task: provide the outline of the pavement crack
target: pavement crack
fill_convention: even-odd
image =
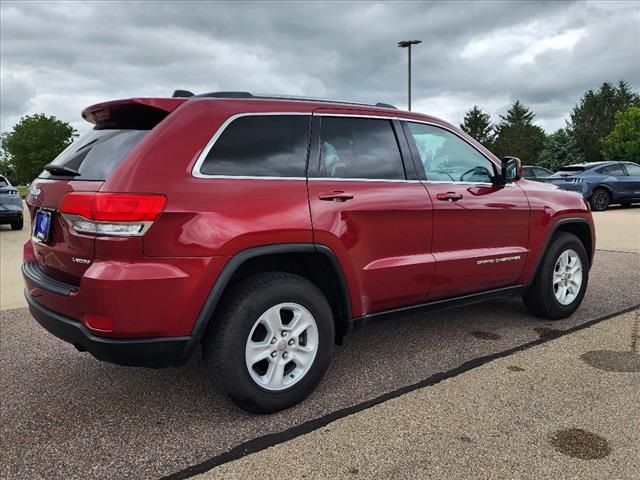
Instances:
[[[640,353],[638,350],[639,341],[640,327],[640,312],[636,311],[634,314],[634,323],[631,335],[631,351],[636,354]]]

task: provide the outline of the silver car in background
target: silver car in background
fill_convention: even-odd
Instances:
[[[13,230],[21,230],[23,227],[23,208],[21,196],[19,194],[17,189],[13,187],[10,183],[4,176],[0,176],[0,224],[10,224]]]

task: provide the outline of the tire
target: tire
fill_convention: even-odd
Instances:
[[[24,223],[23,218],[18,219],[10,223],[12,231],[13,230],[22,230],[23,228]]]
[[[550,246],[547,250],[533,282],[523,297],[524,304],[530,312],[537,316],[552,320],[557,320],[568,317],[579,307],[585,294],[588,282],[589,268],[589,262],[586,251],[581,241],[571,233],[562,232],[555,235]],[[561,264],[560,256],[567,254],[569,258],[576,258],[580,261],[581,273],[578,289],[574,283],[578,278],[575,272],[570,279],[568,275],[571,270],[558,269]],[[558,297],[562,297],[563,288],[566,295],[563,302]],[[559,275],[567,274],[564,280],[558,280]]]
[[[281,272],[269,272],[255,275],[233,285],[223,300],[213,328],[204,339],[203,348],[206,367],[229,398],[241,408],[252,413],[271,413],[288,408],[302,401],[315,389],[329,366],[335,338],[335,327],[331,307],[322,292],[311,282],[300,276]],[[249,360],[250,345],[255,345],[256,356],[267,355],[250,367]],[[297,325],[303,325],[303,321],[309,323],[309,327],[300,335],[287,335]],[[275,369],[282,364],[285,371]],[[298,356],[306,361],[295,362]]]
[[[602,188],[597,188],[593,193],[591,197],[589,202],[591,206],[592,211],[603,211],[607,209],[611,201],[611,197],[608,191]]]

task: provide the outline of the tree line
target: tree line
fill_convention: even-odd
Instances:
[[[632,91],[624,80],[615,85],[605,81],[597,91],[590,90],[585,93],[572,111],[566,127],[549,134],[533,123],[535,116],[534,112],[518,100],[514,102],[505,115],[500,115],[500,121],[493,125],[490,115],[477,106],[467,112],[460,127],[499,157],[508,155],[519,157],[526,165],[539,165],[555,171],[563,166],[575,163],[608,160],[620,160],[640,162],[640,96]]]
[[[467,112],[460,127],[499,157],[508,155],[519,157],[525,164],[543,166],[552,170],[568,164],[604,160],[626,160],[640,163],[640,96],[632,91],[624,80],[615,85],[604,82],[597,91],[588,90],[573,109],[566,127],[549,134],[534,123],[535,113],[517,99],[497,124],[492,124],[491,116],[476,106]],[[26,184],[36,178],[46,164],[50,162],[73,141],[77,134],[71,125],[52,116],[37,114],[23,117],[10,131],[0,134],[0,175],[7,176],[14,185]]]

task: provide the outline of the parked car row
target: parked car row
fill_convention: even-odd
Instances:
[[[534,166],[523,166],[523,177],[530,180],[541,181],[555,185],[562,189],[577,192],[583,195],[589,202],[593,211],[601,211],[606,210],[610,204],[619,204],[623,206],[628,206],[635,202],[640,202],[640,165],[631,162],[609,161],[602,161],[570,165],[561,168],[555,173],[545,168]]]
[[[23,214],[22,199],[17,190],[4,176],[0,176],[0,224],[9,224],[13,230],[21,230],[23,227]]]

